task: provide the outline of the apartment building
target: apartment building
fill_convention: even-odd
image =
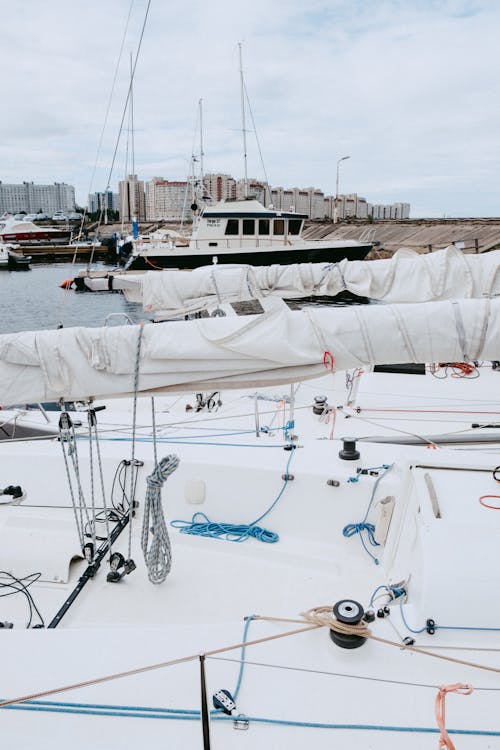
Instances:
[[[193,213],[190,207],[192,202],[190,184],[186,181],[172,181],[166,180],[162,177],[154,177],[146,183],[145,196],[145,205],[146,219],[154,221],[161,220],[174,220],[191,219]]]
[[[237,195],[236,184],[236,180],[230,175],[219,173],[211,173],[205,175],[203,180],[205,191],[210,198],[211,201],[216,202],[223,200],[227,200],[236,199]]]
[[[146,217],[145,212],[145,202],[144,183],[142,180],[138,180],[137,175],[128,175],[125,180],[119,182],[119,209],[120,217],[125,221],[130,221],[133,219],[140,221],[144,221]]]
[[[39,184],[32,182],[25,182],[17,184],[4,183],[0,181],[0,214],[5,212],[13,214],[22,212],[31,213],[41,213],[52,214],[56,212],[74,212],[76,207],[74,187],[65,183]]]

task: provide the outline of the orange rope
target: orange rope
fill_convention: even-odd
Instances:
[[[473,689],[470,685],[462,683],[457,683],[439,687],[435,702],[435,710],[437,723],[441,733],[438,748],[447,748],[447,750],[455,750],[455,746],[451,740],[445,728],[445,704],[446,694],[451,692],[463,695],[468,695],[472,693]]]
[[[145,256],[143,256],[146,263],[152,267],[157,270],[163,270],[163,268],[154,264]]]
[[[483,507],[496,510],[500,510],[500,505],[492,505],[485,502],[483,501],[486,499],[493,499],[500,500],[500,495],[493,495],[487,494],[479,497],[479,502]]]

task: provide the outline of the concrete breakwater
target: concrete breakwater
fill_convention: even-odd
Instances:
[[[380,243],[379,249],[368,257],[390,257],[398,248],[405,247],[423,253],[432,252],[454,243],[464,243],[459,245],[465,252],[478,253],[500,248],[500,218],[489,218],[485,219],[410,219],[401,221],[387,220],[370,223],[359,221],[336,223],[318,221],[308,222],[303,236],[310,240],[337,239],[369,240]]]

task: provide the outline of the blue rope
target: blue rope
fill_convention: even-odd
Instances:
[[[452,630],[469,631],[492,632],[499,632],[500,628],[496,627],[484,627],[462,626],[458,626],[440,625],[436,624],[432,626],[436,630]],[[401,598],[400,603],[400,611],[402,620],[405,626],[411,633],[418,634],[427,631],[427,625],[421,628],[417,629],[412,628],[408,623],[405,617],[403,609],[403,602]]]
[[[132,706],[111,705],[32,701],[26,701],[22,703],[1,707],[6,709],[30,711],[51,712],[70,714],[157,719],[170,719],[183,721],[200,721],[200,710],[189,710]],[[424,727],[342,723],[337,724],[299,721],[261,717],[245,716],[246,721],[281,726],[341,730],[368,731],[384,731],[389,732],[439,734],[440,730],[436,727]],[[448,733],[465,736],[477,736],[500,737],[500,731],[493,730],[463,729],[446,728]],[[211,712],[212,720],[234,722],[234,717],[218,712]]]
[[[386,470],[390,468],[390,466],[384,463],[383,465],[371,467],[367,467],[363,469],[358,469],[356,475],[351,476],[347,479],[347,483],[355,483],[359,482],[360,477],[364,475],[362,472],[369,472],[383,469]]]
[[[363,530],[367,532],[368,540],[372,546],[380,546],[374,539],[375,526],[370,523],[360,522],[362,523],[352,523],[345,526],[342,533],[345,538],[350,538],[359,533],[361,542],[365,550],[378,566],[379,560],[370,551],[367,547],[362,534]]]
[[[390,587],[384,584],[378,586],[373,593],[370,599],[369,608],[373,607],[375,598],[379,591],[384,590],[387,592],[390,601],[397,599],[405,594],[406,594],[406,590],[403,588]]]
[[[193,442],[190,440],[178,440],[173,438],[156,439],[156,442],[159,443],[163,442],[168,443],[192,445],[206,445],[227,447],[262,448],[278,448],[282,449],[286,446],[282,444],[265,445],[261,444],[229,443],[223,442],[199,441]],[[106,437],[100,436],[99,441],[120,442],[131,442],[131,438],[125,437]],[[153,442],[153,438],[147,437],[136,437],[135,442],[138,443],[149,443]],[[88,436],[82,435],[75,436],[80,440],[89,440]]]
[[[292,446],[286,466],[283,484],[278,494],[268,509],[250,524],[239,524],[212,522],[204,513],[198,512],[193,515],[191,521],[176,519],[171,522],[171,526],[178,529],[181,533],[223,540],[233,542],[243,542],[250,538],[254,538],[265,543],[276,543],[280,535],[256,525],[261,521],[272,511],[282,496],[289,482],[289,468],[296,446]]]
[[[240,666],[238,675],[237,682],[235,689],[233,693],[233,697],[235,702],[236,703],[241,686],[243,675],[245,663],[246,644],[248,633],[249,628],[251,623],[255,617],[255,615],[251,615],[246,618],[246,620],[242,640],[243,645],[242,646],[240,654]]]
[[[361,522],[348,524],[343,528],[343,537],[350,538],[358,534],[363,547],[375,564],[379,566],[379,559],[368,549],[362,532],[366,532],[369,541],[372,546],[379,546],[374,537],[375,527],[372,523],[367,523],[367,519],[373,503],[378,485],[384,476],[393,468],[394,464],[385,464],[379,467],[374,467],[371,470],[383,468],[384,470],[377,478],[373,486],[369,502],[364,516]],[[350,478],[348,481],[357,481],[357,479]]]

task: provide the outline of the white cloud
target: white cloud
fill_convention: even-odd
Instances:
[[[351,159],[342,165],[342,191],[362,194],[372,201],[409,200],[414,214],[497,215],[497,193],[499,108],[496,75],[496,49],[500,7],[496,3],[459,0],[398,1],[298,0],[235,2],[224,0],[186,2],[153,0],[135,80],[136,169],[145,180],[157,173],[171,179],[186,177],[192,145],[197,99],[204,98],[206,169],[242,174],[237,41],[243,40],[246,79],[270,182],[281,185],[318,186],[331,193],[335,188],[336,158],[349,153]],[[16,6],[13,22],[3,24],[0,138],[0,180],[66,181],[75,184],[80,201],[85,200],[129,4],[128,0],[89,0],[84,4],[47,0],[42,7],[37,0],[27,0]],[[147,0],[135,0],[117,88],[93,189],[104,189],[128,82],[129,52],[136,46]],[[254,142],[249,136],[250,174],[263,176]],[[125,169],[122,143],[112,185],[116,183]],[[0,17],[12,20],[12,2],[0,0]]]

